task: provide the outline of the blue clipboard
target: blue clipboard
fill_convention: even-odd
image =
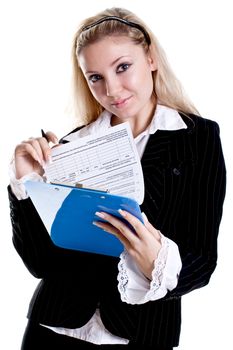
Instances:
[[[123,250],[123,245],[115,236],[104,231],[91,223],[94,221],[105,221],[100,219],[95,214],[96,211],[103,211],[113,215],[125,221],[117,210],[122,209],[131,213],[135,216],[143,223],[143,219],[139,205],[135,200],[124,196],[120,196],[97,190],[73,187],[74,186],[60,185],[28,181],[24,184],[29,195],[44,223],[50,233],[51,238],[55,245],[63,248],[113,256],[118,257]]]

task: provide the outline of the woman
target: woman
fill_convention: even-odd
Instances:
[[[130,124],[143,169],[145,188],[145,197],[141,206],[145,219],[144,225],[127,211],[121,211],[121,215],[133,226],[137,234],[131,232],[128,225],[104,212],[95,213],[107,223],[94,223],[111,234],[116,235],[126,248],[119,258],[110,257],[59,248],[53,244],[24,187],[25,180],[43,181],[43,164],[50,159],[51,143],[57,143],[57,137],[51,132],[47,132],[45,137],[31,138],[16,146],[9,192],[14,246],[31,273],[41,280],[32,298],[28,313],[29,320],[22,344],[22,349],[39,349],[49,345],[57,349],[130,348],[168,350],[179,345],[181,317],[181,296],[207,284],[216,266],[217,254],[217,240],[225,192],[225,167],[217,123],[199,116],[196,109],[183,93],[180,84],[169,67],[165,56],[154,35],[142,21],[132,13],[124,9],[112,8],[87,19],[81,24],[74,38],[73,51],[74,83],[74,99],[76,103],[77,119],[81,125],[63,138],[59,143],[65,143],[94,132],[103,131],[110,127],[126,121]]]

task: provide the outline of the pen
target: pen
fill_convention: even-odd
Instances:
[[[44,137],[47,141],[48,143],[49,141],[49,140],[46,134],[43,129],[41,129],[41,133],[42,137]]]
[[[48,144],[50,142],[48,137],[44,131],[45,130],[41,129],[41,133],[42,137],[43,137],[47,140]],[[47,155],[47,157],[46,157],[48,162],[49,162],[50,165],[52,162],[52,160],[51,155]]]

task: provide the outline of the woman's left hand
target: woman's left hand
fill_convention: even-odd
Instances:
[[[135,232],[129,228],[129,226],[122,221],[116,217],[109,214],[105,212],[96,212],[96,214],[99,218],[103,219],[108,222],[93,221],[93,223],[97,226],[101,228],[105,231],[114,235],[120,240],[128,252],[132,257],[135,261],[139,268],[142,272],[148,279],[152,279],[152,273],[154,266],[154,262],[157,258],[159,252],[161,248],[161,239],[159,231],[154,228],[149,222],[148,220],[145,220],[144,224],[137,218],[128,212],[123,210],[119,210],[119,212],[126,221],[134,228]]]

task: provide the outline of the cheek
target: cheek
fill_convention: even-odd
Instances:
[[[143,89],[148,88],[153,88],[153,84],[152,73],[151,69],[147,66],[143,69],[137,69],[137,72],[134,73],[127,77],[126,82],[127,85],[134,89],[138,89],[143,88]]]
[[[95,84],[97,85],[88,85],[91,93],[98,102],[99,100],[103,94],[102,88],[100,84]]]
[[[149,70],[141,70],[141,73],[136,75],[133,77],[132,78],[130,84],[131,82],[131,88],[132,86],[134,90],[136,90],[140,91],[140,94],[145,95],[151,94],[153,90],[153,81],[152,72]]]

